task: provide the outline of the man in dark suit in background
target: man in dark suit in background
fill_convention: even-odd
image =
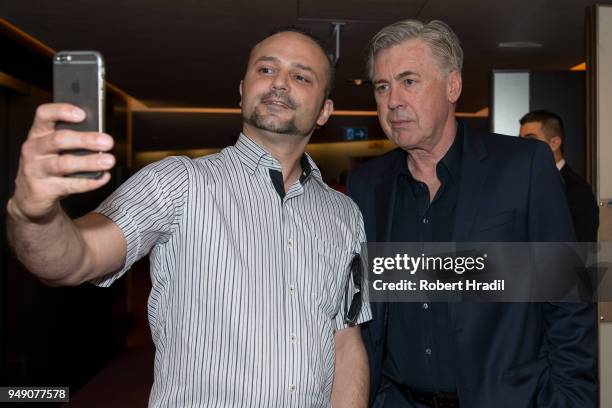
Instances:
[[[462,88],[461,74],[463,55],[458,38],[445,23],[407,20],[383,28],[370,42],[368,66],[382,129],[399,148],[369,162],[352,173],[348,183],[348,191],[363,213],[368,241],[508,242],[573,241],[575,237],[560,178],[549,149],[541,143],[512,137],[474,132],[455,119],[455,110]],[[516,408],[594,407],[597,399],[596,372],[596,318],[593,304],[586,303],[372,303],[373,319],[363,330],[371,371],[371,402],[375,407]]]
[[[563,178],[569,207],[571,213],[577,241],[582,242],[596,242],[599,223],[599,210],[592,189],[582,177],[572,170],[565,160],[563,154],[563,143],[565,135],[562,119],[554,113],[544,110],[538,110],[527,113],[520,120],[520,137],[540,140],[548,144],[552,151],[557,166]]]

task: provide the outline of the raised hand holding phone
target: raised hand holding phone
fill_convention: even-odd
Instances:
[[[53,103],[39,106],[36,112],[33,124],[26,140],[22,146],[19,166],[15,183],[15,191],[8,204],[14,210],[16,215],[30,220],[43,219],[59,210],[59,199],[69,195],[94,190],[106,184],[110,179],[109,171],[115,164],[115,157],[107,152],[112,149],[114,141],[109,135],[98,132],[83,132],[56,128],[56,122],[79,123],[85,119],[85,112],[74,105]],[[102,172],[102,176],[96,179],[92,178],[65,177],[72,174],[82,172]],[[80,149],[104,153],[89,154],[82,156],[70,154],[63,154],[64,151]]]
[[[90,191],[101,187],[111,179],[108,171],[115,165],[115,157],[109,153],[115,143],[110,135],[103,133],[104,82],[102,58],[98,52],[59,52],[54,58],[54,94],[56,103],[42,105],[38,107],[28,136],[22,147],[14,194],[7,205],[14,216],[32,221],[41,222],[59,212],[59,202],[61,198],[72,194]]]

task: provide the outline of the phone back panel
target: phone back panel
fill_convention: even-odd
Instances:
[[[103,131],[104,117],[104,64],[101,55],[94,51],[62,51],[54,55],[53,63],[54,101],[73,104],[83,109],[86,114],[86,119],[82,122],[77,124],[69,123],[58,123],[57,127],[82,131]]]

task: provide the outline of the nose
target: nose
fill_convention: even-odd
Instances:
[[[288,79],[288,74],[281,71],[274,76],[271,86],[273,90],[280,91],[287,91],[289,82]]]
[[[400,91],[395,87],[391,86],[389,90],[388,99],[387,104],[388,102],[388,107],[391,111],[392,110],[400,109],[404,107],[404,102],[402,99]]]

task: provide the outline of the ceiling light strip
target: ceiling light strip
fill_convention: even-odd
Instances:
[[[44,56],[50,58],[54,55],[55,51],[45,44],[23,31],[9,22],[5,18],[0,18],[0,31],[3,32],[8,36],[17,42]]]
[[[0,17],[0,32],[4,33],[18,43],[47,58],[52,58],[55,53],[55,50],[17,27],[5,19]],[[108,89],[124,98],[128,98],[135,99],[124,91],[107,81],[106,85]]]
[[[162,113],[186,113],[209,114],[241,114],[241,109],[237,108],[224,108],[200,107],[186,108],[174,107],[160,108],[162,107],[155,108],[148,107],[150,108],[136,108],[132,110],[135,112]],[[377,112],[368,110],[337,110],[332,113],[333,116],[358,116],[362,117],[373,116],[377,116]],[[459,112],[455,113],[457,117],[488,117],[488,110],[482,110],[474,113]]]

